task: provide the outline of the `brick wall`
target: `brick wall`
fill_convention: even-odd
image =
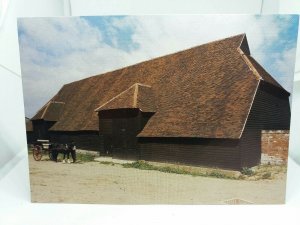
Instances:
[[[286,162],[288,157],[288,153],[289,135],[289,131],[287,130],[263,130],[262,133],[262,154],[265,155],[272,157],[276,159],[280,159]]]

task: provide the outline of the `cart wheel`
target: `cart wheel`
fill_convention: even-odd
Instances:
[[[36,145],[35,147],[34,145],[33,153],[33,157],[36,161],[40,161],[42,157],[42,150],[40,146]]]

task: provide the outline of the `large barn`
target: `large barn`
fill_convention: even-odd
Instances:
[[[33,131],[36,138],[47,138],[54,142],[63,142],[75,141],[79,148],[99,151],[101,155],[108,154],[116,158],[135,159],[216,167],[240,170],[244,167],[251,167],[260,163],[261,153],[261,130],[288,130],[290,123],[289,93],[260,65],[251,56],[245,33],[241,34],[140,63],[117,70],[70,83],[63,86],[55,96],[40,109],[32,119]]]

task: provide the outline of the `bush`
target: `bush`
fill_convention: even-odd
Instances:
[[[254,175],[254,171],[250,168],[246,167],[243,167],[241,173],[244,175],[250,176]]]

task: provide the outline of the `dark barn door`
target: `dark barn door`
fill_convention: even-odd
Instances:
[[[103,152],[110,153],[113,157],[125,159],[132,159],[136,160],[139,159],[140,155],[137,142],[137,135],[141,130],[144,124],[142,120],[143,116],[139,109],[115,109],[113,110],[99,111],[99,129],[100,135],[103,135],[104,148]]]
[[[136,134],[137,136],[138,126],[138,115],[134,115],[136,114],[132,112],[123,112],[123,116],[118,118],[113,119],[113,133],[112,137],[113,151],[113,155],[116,157],[127,159],[138,159],[137,145]]]

